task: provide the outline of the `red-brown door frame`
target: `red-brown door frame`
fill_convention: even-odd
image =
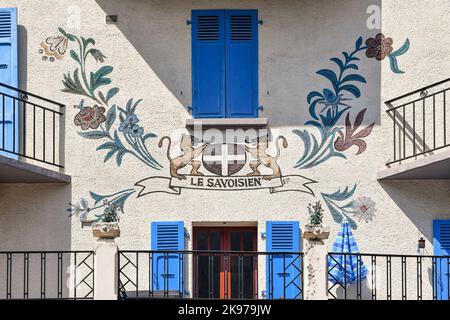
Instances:
[[[221,236],[220,239],[220,251],[231,251],[230,234],[232,232],[238,232],[249,231],[253,232],[252,243],[253,251],[257,251],[257,227],[193,227],[193,250],[198,250],[197,245],[197,232],[202,231],[219,231]],[[220,272],[220,299],[231,299],[231,283],[230,260],[230,255],[229,255],[226,263],[223,255],[221,255]],[[253,296],[256,296],[255,291],[257,287],[258,275],[257,271],[258,267],[257,263],[258,259],[256,259],[256,263],[253,264],[254,283],[253,288]],[[195,274],[196,270],[194,265],[193,270],[193,277],[194,281],[198,281],[199,279]],[[241,249],[243,246],[243,239],[241,239]],[[211,244],[209,241],[208,248],[210,248]],[[225,278],[226,280],[227,287],[225,287]]]

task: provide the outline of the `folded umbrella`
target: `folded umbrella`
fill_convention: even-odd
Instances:
[[[336,240],[333,245],[332,251],[329,255],[328,260],[328,278],[331,283],[335,284],[339,284],[342,286],[355,283],[359,280],[361,281],[367,278],[368,271],[361,258],[361,256],[358,256],[359,250],[349,224],[348,221],[344,221],[342,224]],[[339,253],[345,254],[341,256]]]

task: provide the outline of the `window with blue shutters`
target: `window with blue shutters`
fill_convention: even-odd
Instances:
[[[449,300],[450,298],[449,294],[450,270],[450,266],[448,262],[448,258],[436,258],[436,264],[434,269],[433,282],[434,280],[436,298],[439,300]],[[433,238],[434,254],[436,256],[450,256],[450,220],[435,220],[433,227],[433,232],[434,240]]]
[[[300,244],[300,233],[299,222],[295,221],[268,221],[266,224],[266,251],[271,254],[267,255],[266,276],[266,295],[268,299],[297,299],[301,298],[301,265]]]
[[[18,44],[17,21],[17,9],[13,8],[8,8],[4,9],[0,8],[0,83],[17,88],[18,86]],[[19,128],[18,121],[19,116],[18,111],[18,102],[10,97],[16,97],[16,93],[4,87],[0,86],[0,91],[5,98],[0,100],[0,155],[12,158],[18,158],[10,153],[11,152],[17,153],[19,148],[18,137]],[[5,150],[10,152],[2,152],[1,150]]]
[[[198,118],[251,118],[258,117],[258,18],[256,10],[193,10],[192,15],[192,79],[193,101],[193,117]]]
[[[184,232],[184,222],[151,222],[151,251],[158,251],[152,254],[152,278],[151,289],[154,293],[163,292],[172,295],[176,295],[182,297],[184,293],[184,258],[183,254],[175,251],[182,251],[185,249]]]

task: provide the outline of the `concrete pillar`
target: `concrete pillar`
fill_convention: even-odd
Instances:
[[[305,271],[304,279],[305,283],[304,290],[305,288],[304,300],[327,300],[327,249],[325,243],[322,241],[306,240],[304,244],[304,273]]]
[[[94,261],[94,273],[95,277],[94,282],[94,300],[117,300],[118,284],[118,247],[114,239],[97,239],[95,245],[94,252],[95,256]]]

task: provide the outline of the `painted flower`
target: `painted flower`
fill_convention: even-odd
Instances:
[[[74,122],[76,126],[81,126],[82,130],[97,129],[101,123],[103,123],[106,119],[105,114],[105,108],[97,105],[95,105],[92,107],[86,106],[81,109],[79,113],[75,117]]]
[[[350,113],[347,114],[345,122],[346,125],[345,136],[342,130],[338,131],[339,135],[334,144],[335,149],[340,152],[344,152],[345,151],[353,146],[358,147],[358,151],[356,155],[363,153],[367,147],[367,143],[363,139],[370,135],[374,127],[375,123],[371,124],[365,128],[360,130],[359,129],[364,119],[364,116],[367,109],[363,109],[365,110],[360,111],[356,117],[354,124],[352,125],[350,121]]]
[[[67,50],[68,44],[68,39],[64,36],[53,36],[48,38],[40,44],[47,56],[53,57],[59,60],[61,60],[64,56]]]
[[[390,54],[393,50],[392,43],[393,45],[393,39],[389,37],[387,39],[382,33],[378,33],[374,38],[370,38],[366,40],[367,49],[366,52],[366,56],[369,58],[375,58],[380,61]]]
[[[371,198],[367,197],[360,197],[353,201],[353,206],[354,212],[353,216],[359,220],[360,221],[364,220],[366,222],[372,221],[375,216],[376,209],[375,204],[375,203]]]
[[[136,124],[131,128],[130,133],[133,137],[138,138],[142,136],[144,132],[144,128]]]
[[[89,205],[87,200],[83,198],[81,198],[79,202],[75,204],[69,203],[70,207],[66,210],[69,212],[69,217],[73,216],[78,217],[80,221],[85,221],[90,210]]]
[[[120,123],[119,127],[119,131],[125,133],[132,134],[133,129],[134,127],[139,121],[138,117],[134,114],[130,114]]]
[[[100,50],[96,49],[91,49],[90,52],[92,56],[93,56],[97,63],[98,62],[103,63],[105,60],[106,56],[104,56],[102,52]]]

